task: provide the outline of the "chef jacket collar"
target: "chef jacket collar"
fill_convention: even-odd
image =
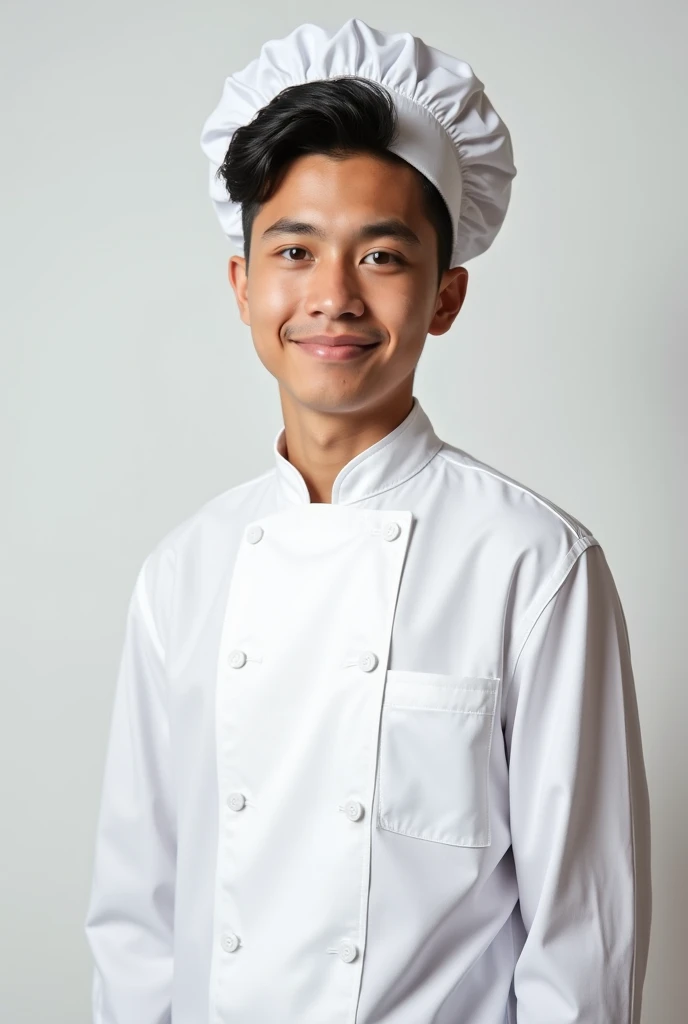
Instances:
[[[412,409],[404,420],[388,434],[353,458],[341,469],[333,482],[331,504],[352,504],[369,498],[405,482],[421,470],[437,454],[444,442],[436,435],[429,419],[415,395]],[[282,504],[311,504],[310,494],[302,474],[286,457],[286,431],[284,425],[276,435],[273,445],[279,494]]]

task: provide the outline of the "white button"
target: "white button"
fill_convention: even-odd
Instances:
[[[363,807],[361,803],[355,800],[348,800],[345,806],[345,810],[348,818],[353,821],[356,821],[360,819],[363,813]]]
[[[386,541],[393,541],[401,534],[401,528],[398,523],[390,521],[383,527],[383,536]]]
[[[344,962],[349,963],[356,959],[357,953],[357,949],[354,943],[348,939],[343,939],[338,945],[338,953],[340,957]]]
[[[221,943],[223,949],[228,952],[233,952],[238,948],[239,940],[237,936],[232,932],[228,932],[222,936]]]
[[[263,536],[264,532],[262,527],[254,523],[253,525],[249,526],[246,532],[246,538],[249,543],[254,544],[259,542]]]
[[[227,803],[230,808],[235,811],[241,811],[244,807],[246,802],[243,794],[239,792],[235,792],[230,794],[227,800]]]
[[[233,650],[228,657],[228,661],[231,667],[236,668],[240,668],[244,666],[247,660],[245,652],[238,650]]]
[[[378,663],[378,657],[372,652],[368,651],[360,655],[358,661],[359,668],[363,671],[368,672],[374,670]]]

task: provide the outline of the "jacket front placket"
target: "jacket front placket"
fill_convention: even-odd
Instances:
[[[365,943],[371,840],[381,710],[395,609],[413,517],[409,511],[381,511],[334,504],[303,504],[249,523],[239,546],[228,598],[217,671],[216,729],[219,811],[213,958],[211,976],[211,1019],[217,1022],[279,1020],[281,1007],[302,1024],[352,1024],[355,1018]]]

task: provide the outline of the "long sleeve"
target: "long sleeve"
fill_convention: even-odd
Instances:
[[[594,544],[581,552],[535,619],[519,653],[506,699],[506,722],[512,843],[525,941],[513,974],[519,1024],[640,1024],[642,991],[648,953],[651,917],[650,811],[627,626],[614,580],[601,546]]]
[[[93,877],[85,928],[93,959],[92,1002],[93,1024],[170,1024],[171,998],[173,968],[173,922],[176,850],[174,800],[171,774],[164,655],[148,596],[144,562],[129,603],[124,640],[111,719],[96,837]]]

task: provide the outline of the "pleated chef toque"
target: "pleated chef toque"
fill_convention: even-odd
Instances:
[[[226,78],[220,101],[204,123],[199,143],[210,162],[210,195],[222,228],[241,255],[244,249],[240,204],[229,200],[224,180],[217,176],[235,129],[247,123],[285,87],[349,74],[372,80],[386,88],[395,103],[399,130],[389,149],[420,171],[437,187],[449,210],[453,226],[452,267],[458,266],[488,250],[502,226],[510,200],[512,179],[516,176],[510,133],[485,94],[484,87],[468,63],[429,45],[409,32],[385,32],[375,29],[359,18],[352,17],[334,32],[309,22],[301,25],[284,37],[263,43],[260,54],[243,68]]]

